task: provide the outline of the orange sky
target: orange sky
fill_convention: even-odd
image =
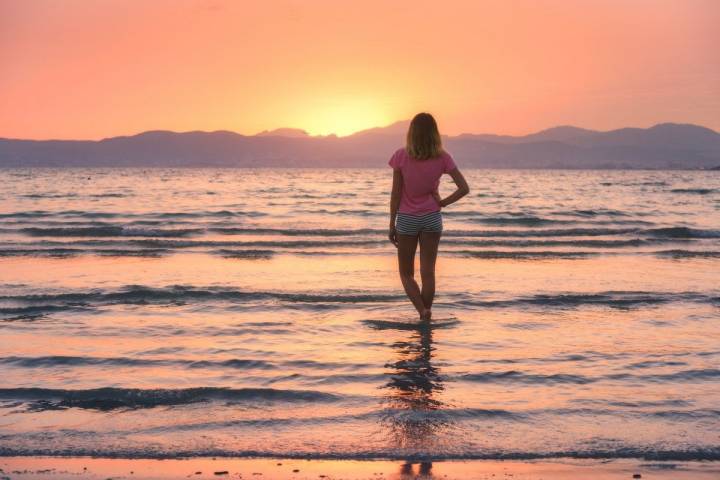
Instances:
[[[481,132],[522,134],[563,123],[605,130],[625,126],[647,126],[666,121],[698,123],[720,131],[720,0],[698,0],[392,1],[301,0],[270,1],[172,0],[0,0],[0,138],[99,138],[153,129],[186,130],[231,130],[247,134],[279,127],[301,127],[313,134],[344,134],[410,117],[419,109],[434,112],[444,133]]]

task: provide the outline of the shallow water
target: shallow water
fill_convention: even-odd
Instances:
[[[389,178],[387,170],[103,170],[0,170],[0,452],[5,455],[48,454],[171,457],[188,455],[344,458],[431,458],[642,457],[658,459],[720,459],[720,269],[720,172],[468,171],[471,196],[446,210],[433,324],[419,326],[397,278],[393,246],[385,240]]]

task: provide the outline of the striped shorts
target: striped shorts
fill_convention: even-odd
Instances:
[[[440,210],[438,211],[420,215],[416,215],[401,213],[397,213],[396,224],[397,233],[404,235],[416,236],[421,232],[442,232],[442,218]]]

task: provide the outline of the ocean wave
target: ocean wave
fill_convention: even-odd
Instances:
[[[567,228],[533,229],[506,229],[484,230],[449,229],[443,232],[443,237],[505,237],[510,238],[517,237],[521,238],[530,237],[554,237],[621,236],[631,234],[642,236],[673,238],[720,238],[720,231],[714,230],[693,229],[685,227],[653,228],[629,227],[571,227]],[[293,229],[249,227],[211,227],[207,230],[218,233],[252,235],[312,236],[330,237],[335,236],[361,236],[384,235],[388,232],[383,229],[364,228],[360,229]]]
[[[70,241],[4,242],[0,249],[0,257],[32,256],[47,257],[66,257],[83,255],[156,257],[177,253],[210,254],[228,258],[267,259],[277,254],[288,253],[299,255],[360,255],[389,253],[381,247],[390,245],[383,236],[372,239],[316,240],[199,240],[175,238],[123,238],[74,240]],[[573,259],[604,255],[652,255],[671,258],[714,258],[720,256],[717,250],[672,249],[655,251],[635,250],[640,247],[695,241],[691,239],[652,238],[604,239],[489,239],[450,237],[444,240],[447,255],[486,259],[516,259],[521,260],[554,259]],[[467,249],[462,247],[478,247],[478,249]],[[553,247],[566,247],[559,250]],[[491,247],[503,248],[497,250]]]
[[[47,211],[43,210],[33,210],[31,211],[14,212],[6,213],[0,213],[0,219],[19,218],[23,219],[26,218],[33,218],[46,216],[50,216],[54,214],[54,212]]]
[[[30,211],[13,212],[5,213],[0,213],[0,218],[10,218],[33,219],[37,219],[47,217],[51,218],[60,217],[81,217],[94,219],[99,218],[115,218],[121,216],[121,213],[107,212],[99,212],[75,210],[63,210],[59,211],[41,210],[32,210]]]
[[[582,385],[606,381],[622,381],[639,382],[643,384],[650,382],[666,382],[677,383],[682,382],[713,381],[720,377],[720,370],[710,368],[706,369],[694,369],[662,374],[650,374],[642,375],[627,373],[616,373],[597,376],[591,376],[561,373],[547,374],[527,373],[514,370],[462,374],[459,379],[464,381],[484,383],[510,383],[538,385],[569,384]]]
[[[358,216],[363,217],[387,215],[386,212],[379,210],[357,209],[343,209],[331,210],[322,208],[320,209],[313,209],[309,210],[303,209],[297,209],[298,212],[305,214],[333,215],[354,216]]]
[[[704,195],[714,193],[718,191],[717,189],[709,188],[677,188],[669,190],[672,193],[695,194]]]
[[[289,390],[266,388],[238,388],[202,387],[178,389],[144,389],[107,387],[94,389],[76,390],[37,388],[0,388],[0,401],[17,401],[26,402],[30,410],[45,410],[75,408],[99,410],[110,410],[122,408],[136,409],[189,404],[212,401],[230,401],[235,402],[250,401],[297,402],[333,402],[341,399],[339,395],[310,390]]]
[[[257,247],[271,247],[287,249],[298,249],[332,247],[350,247],[354,246],[358,247],[378,245],[383,244],[390,244],[385,238],[364,239],[314,240],[309,239],[297,240],[205,240],[150,238],[144,239],[134,239],[122,240],[126,244],[142,247],[163,248],[189,248],[198,247],[202,248],[207,247],[213,248],[222,247],[238,248]]]
[[[235,241],[230,245],[245,247],[268,247],[291,248],[314,248],[323,247],[346,246],[360,246],[375,245],[385,243],[390,243],[383,239],[351,239],[347,240],[267,240],[245,241]],[[217,242],[203,242],[210,246],[217,244]]]
[[[4,229],[1,233],[20,233],[33,237],[86,237],[90,238],[127,237],[152,237],[143,240],[181,239],[209,232],[224,235],[248,235],[252,236],[273,235],[288,237],[311,237],[298,240],[264,240],[237,242],[237,246],[279,246],[296,247],[334,245],[361,245],[382,242],[387,232],[383,229],[364,228],[354,229],[299,229],[226,226],[190,224],[184,228],[157,228],[168,222],[149,220],[137,220],[125,225],[107,223],[87,224],[76,222],[47,227],[43,226]],[[646,228],[636,227],[601,227],[597,226],[541,229],[519,229],[513,228],[488,230],[446,229],[442,235],[451,239],[460,237],[473,238],[504,238],[508,245],[529,246],[535,245],[572,244],[591,246],[639,246],[650,242],[673,241],[683,241],[720,238],[720,230],[679,227]],[[634,234],[634,238],[617,238],[590,240],[562,237],[621,237]],[[223,245],[222,240],[201,240],[195,245]],[[349,237],[329,242],[312,237]],[[549,239],[532,242],[532,238]],[[517,240],[513,243],[511,239],[522,239],[528,243]],[[181,248],[185,244],[173,245]]]
[[[579,259],[599,255],[601,252],[585,251],[502,251],[488,250],[484,251],[474,250],[450,250],[446,253],[466,257],[488,259],[517,259],[521,260],[542,259]]]
[[[49,305],[34,305],[18,307],[0,307],[0,321],[8,322],[19,321],[27,321],[39,319],[53,313],[75,311],[85,311],[91,309],[83,305],[71,304],[51,304]]]
[[[130,285],[120,289],[108,291],[98,290],[57,293],[37,293],[22,295],[0,295],[0,302],[13,302],[12,306],[0,306],[0,314],[14,316],[19,315],[42,314],[81,308],[88,309],[111,305],[181,305],[202,303],[241,304],[249,302],[278,301],[299,304],[307,303],[315,306],[367,303],[376,304],[399,302],[405,300],[405,295],[358,291],[317,293],[245,290],[215,286],[201,287],[178,285],[163,287],[153,287],[138,285]],[[503,299],[493,299],[486,296],[463,293],[449,293],[444,296],[444,302],[449,302],[457,308],[515,308],[531,306],[543,308],[573,308],[594,306],[624,309],[640,306],[664,304],[674,302],[717,303],[720,298],[711,294],[687,292],[607,291],[592,293],[557,293],[539,294]],[[378,322],[387,322],[392,320],[382,319]]]
[[[405,297],[397,294],[363,293],[336,293],[318,294],[263,291],[248,291],[236,289],[209,286],[205,288],[179,285],[164,287],[150,287],[139,285],[130,285],[121,290],[113,291],[95,291],[49,294],[10,295],[0,296],[0,301],[11,301],[48,304],[52,301],[54,305],[101,304],[127,304],[182,303],[190,301],[204,302],[213,301],[235,302],[253,300],[281,300],[289,302],[328,303],[372,303],[398,301]]]
[[[18,195],[18,197],[24,198],[37,199],[48,199],[69,198],[73,198],[78,197],[78,193],[69,192],[67,193],[35,193]]]
[[[127,249],[99,249],[77,248],[38,248],[34,249],[16,248],[10,249],[0,249],[0,257],[17,257],[24,256],[47,257],[56,257],[60,258],[84,255],[90,255],[124,257],[158,257],[172,253],[169,249],[161,248]]]
[[[337,236],[348,236],[382,234],[387,234],[386,230],[365,228],[361,229],[295,229],[273,228],[251,227],[210,227],[208,230],[215,233],[253,235],[273,235],[296,236],[326,236],[330,237]]]
[[[575,228],[545,229],[512,229],[490,230],[450,230],[443,232],[443,236],[482,237],[552,237],[575,236],[605,236],[635,234],[643,231],[638,228],[617,228],[595,227],[579,227]]]
[[[668,184],[667,182],[663,181],[644,181],[642,182],[634,182],[624,183],[621,185],[630,186],[667,186]]]
[[[233,359],[210,361],[212,360],[168,359],[155,359],[124,357],[95,357],[54,355],[52,356],[28,357],[0,357],[0,364],[28,368],[43,368],[67,366],[132,366],[136,367],[151,366],[183,366],[189,368],[204,368],[221,367],[239,369],[257,369],[266,370],[278,368],[274,363],[253,359]]]
[[[688,364],[686,362],[661,360],[662,361],[648,361],[636,362],[629,365],[625,368],[634,369],[641,369],[661,367],[676,366],[684,366]]]
[[[28,227],[20,229],[19,231],[29,236],[42,237],[120,237],[124,236],[145,237],[184,237],[196,234],[202,233],[205,229],[197,228],[170,229],[146,228],[106,225],[108,226],[88,227],[56,227],[52,228],[34,227]]]
[[[243,259],[271,259],[277,252],[273,250],[243,250],[223,249],[219,249],[211,252],[224,258]]]
[[[712,251],[690,250],[673,249],[671,250],[667,250],[654,252],[655,255],[661,257],[667,257],[680,259],[685,258],[720,258],[720,251]]]
[[[408,452],[407,449],[367,449],[356,448],[352,452],[325,450],[318,451],[257,449],[245,450],[234,448],[175,448],[170,450],[157,445],[144,445],[140,448],[112,446],[108,445],[103,447],[66,446],[62,447],[47,446],[43,447],[0,446],[0,456],[58,456],[141,459],[180,459],[204,457],[209,458],[256,458],[314,460],[387,460],[407,462],[412,461],[493,460],[543,460],[566,459],[590,460],[629,459],[641,459],[647,461],[720,461],[720,447],[659,448],[652,446],[618,445],[614,448],[576,449],[560,449],[533,451],[493,449],[451,451],[447,452],[435,449],[428,451],[421,450]]]
[[[62,355],[49,355],[51,356],[27,357],[10,356],[6,357],[0,357],[0,364],[24,368],[46,368],[72,366],[103,366],[136,367],[177,366],[193,369],[220,368],[251,370],[274,370],[286,368],[297,368],[327,370],[335,370],[352,368],[354,369],[371,366],[366,364],[329,362],[321,362],[310,360],[293,360],[270,362],[265,360],[233,358],[221,360],[207,360],[172,358],[103,357],[97,357]],[[262,330],[255,330],[256,334]]]
[[[524,373],[513,370],[508,371],[498,372],[469,373],[461,376],[460,379],[464,381],[487,383],[511,383],[540,384],[547,385],[559,383],[580,384],[578,385],[593,383],[595,379],[581,375],[569,374],[548,374],[550,375]]]
[[[502,230],[472,230],[450,229],[443,232],[443,236],[448,237],[550,237],[573,236],[594,236],[621,235],[641,232],[640,228],[589,228],[576,228],[529,230],[510,229]],[[301,236],[319,236],[323,237],[384,235],[388,232],[384,229],[363,228],[357,229],[295,229],[248,227],[209,227],[208,231],[225,234]]]
[[[661,382],[674,381],[693,381],[714,380],[720,378],[720,369],[708,368],[704,369],[696,369],[660,374],[643,375],[642,378],[649,381]]]
[[[108,193],[91,194],[87,195],[88,197],[93,198],[125,198],[130,197],[135,195],[131,193],[120,193],[106,192]]]
[[[569,220],[550,219],[529,215],[504,216],[492,217],[484,217],[476,218],[478,213],[475,213],[471,219],[473,222],[490,225],[509,225],[532,226],[539,226],[557,224],[571,224],[576,222]],[[459,215],[456,214],[450,214],[451,217]]]
[[[563,211],[558,211],[553,213],[560,215],[575,216],[584,218],[602,216],[617,217],[640,216],[643,214],[635,211],[632,215],[628,213],[618,210],[603,208],[598,208],[596,209],[579,209]]]
[[[34,199],[48,199],[71,198],[77,198],[83,196],[75,192],[68,192],[66,193],[37,193],[18,195],[20,197]],[[107,192],[109,193],[90,194],[84,195],[85,197],[92,198],[125,198],[133,195],[131,194]]]
[[[91,219],[109,219],[121,217],[126,218],[138,218],[167,220],[190,219],[217,218],[264,217],[269,214],[258,211],[226,210],[197,211],[177,212],[120,212],[98,211],[76,210],[32,210],[26,211],[0,213],[0,218],[14,218],[35,219],[64,217],[75,217]],[[97,197],[104,196],[112,196],[109,194],[102,194]]]
[[[151,214],[142,214],[146,216],[162,218],[194,218],[217,217],[260,217],[265,216],[268,214],[259,211],[221,210],[215,211],[202,211],[180,212],[162,212]]]
[[[538,294],[530,296],[523,296],[505,300],[461,299],[454,300],[454,304],[470,307],[511,307],[532,306],[562,308],[571,308],[596,305],[614,308],[628,308],[636,306],[664,304],[674,302],[694,302],[713,303],[717,300],[711,295],[692,292],[644,292],[640,291],[630,292],[616,292],[610,291],[584,294],[580,293]]]
[[[362,320],[362,322],[374,329],[381,330],[417,330],[421,331],[426,330],[445,329],[452,328],[458,325],[461,321],[454,319],[435,319],[431,322],[407,321],[397,321],[372,319]]]
[[[638,238],[624,239],[591,239],[551,240],[531,240],[527,239],[517,240],[476,240],[449,238],[443,240],[443,244],[452,245],[483,246],[499,246],[520,248],[535,247],[549,247],[560,246],[575,247],[598,248],[614,248],[637,247],[669,241],[664,239],[650,239],[652,240]]]
[[[720,230],[716,230],[698,229],[686,227],[668,227],[664,228],[659,228],[643,230],[645,234],[658,237],[675,238],[694,238],[698,239],[709,238],[720,238]]]

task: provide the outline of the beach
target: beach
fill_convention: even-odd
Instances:
[[[225,478],[285,479],[305,480],[316,479],[343,479],[347,480],[374,479],[400,480],[421,479],[487,479],[540,480],[545,479],[568,480],[580,478],[592,480],[612,480],[641,478],[653,480],[668,479],[708,480],[718,478],[720,468],[716,462],[663,462],[657,463],[625,460],[597,461],[562,460],[529,462],[507,461],[455,461],[428,463],[403,463],[383,461],[256,459],[219,459],[205,458],[162,460],[36,457],[32,458],[11,457],[2,459],[2,474],[7,478],[29,479],[40,478],[77,479],[172,479],[177,478],[212,479]]]

